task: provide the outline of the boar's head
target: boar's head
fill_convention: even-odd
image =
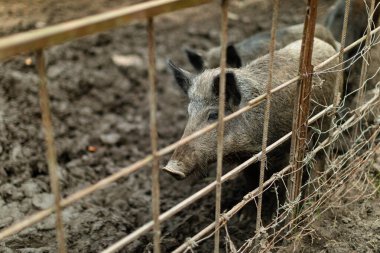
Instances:
[[[188,121],[183,134],[183,138],[208,125],[217,121],[218,117],[218,110],[220,69],[214,69],[206,70],[199,74],[194,75],[176,66],[170,60],[168,64],[171,69],[178,85],[189,98],[188,111]],[[164,167],[164,171],[169,173],[178,179],[183,179],[194,172],[198,172],[203,175],[207,166],[216,160],[217,138],[217,131],[214,129],[209,132],[176,149],[167,165]],[[237,151],[245,151],[249,145],[250,141],[249,132],[247,125],[247,120],[243,117],[239,117],[231,121],[225,122],[224,139],[224,156],[231,154]],[[226,99],[225,114],[227,115],[238,109],[242,99],[241,93],[237,82],[236,69],[226,69]]]

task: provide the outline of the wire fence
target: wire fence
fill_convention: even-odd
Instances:
[[[54,206],[36,213],[0,231],[0,241],[38,222],[55,213],[58,248],[60,253],[67,252],[64,234],[64,226],[62,218],[62,209],[121,178],[137,171],[148,164],[152,164],[152,220],[107,248],[102,252],[114,252],[153,229],[154,252],[160,252],[161,224],[204,196],[215,190],[216,194],[215,211],[215,221],[180,245],[174,252],[191,251],[208,238],[214,236],[214,252],[220,252],[220,230],[225,229],[228,236],[228,221],[240,210],[250,202],[256,202],[257,210],[256,231],[251,238],[237,249],[230,238],[226,238],[230,252],[266,252],[279,247],[285,247],[282,242],[288,241],[297,242],[309,232],[308,228],[317,217],[313,213],[326,211],[328,207],[320,209],[329,200],[348,191],[354,184],[346,185],[348,180],[369,180],[366,176],[366,169],[379,146],[378,137],[380,130],[377,120],[379,103],[379,86],[375,76],[379,70],[368,71],[371,51],[379,42],[378,32],[380,28],[373,25],[374,12],[378,7],[373,0],[368,7],[368,22],[366,34],[346,46],[347,25],[350,19],[349,0],[345,1],[343,26],[339,50],[314,66],[312,65],[314,36],[318,0],[309,0],[306,11],[299,62],[299,74],[287,81],[273,86],[273,73],[276,60],[275,48],[278,14],[280,1],[276,0],[273,6],[273,13],[269,55],[268,74],[265,91],[231,113],[225,115],[226,82],[225,75],[227,69],[226,58],[227,40],[228,0],[218,1],[222,13],[220,39],[221,49],[219,91],[219,110],[217,122],[208,125],[161,149],[158,149],[157,120],[157,94],[156,81],[154,19],[157,15],[211,2],[211,0],[156,0],[32,31],[14,35],[0,39],[0,59],[6,59],[21,53],[35,51],[40,82],[39,93],[51,188],[55,198]],[[136,19],[146,19],[149,62],[150,131],[152,154],[85,188],[64,198],[61,195],[57,173],[57,160],[54,142],[54,133],[49,105],[44,55],[45,48],[122,25]],[[159,160],[163,156],[214,130],[217,131],[217,167],[216,180],[171,208],[160,214]],[[222,175],[224,135],[225,124],[260,106],[264,106],[263,126],[261,151],[225,174]],[[226,212],[221,212],[221,189],[223,184],[256,162],[261,162],[259,187],[246,194],[242,200]],[[292,131],[270,144],[268,134],[272,104],[276,99],[275,95],[289,90],[294,85],[294,106]],[[267,155],[278,147],[291,140],[290,159],[287,166],[279,170],[264,181],[267,166]],[[319,104],[319,111],[315,109],[314,90],[313,86],[326,72],[335,74],[332,104]],[[276,191],[278,207],[274,218],[269,222],[262,221],[262,205],[265,200],[262,195],[278,183],[284,187],[286,199],[282,201],[280,197],[281,193]],[[344,94],[342,90],[345,80],[343,73],[361,58],[361,73],[358,88],[348,94]],[[357,50],[351,60],[344,57],[347,52]],[[352,99],[355,106],[347,106],[348,99]],[[375,82],[375,87],[369,89],[368,82]],[[323,128],[327,121],[328,128]]]

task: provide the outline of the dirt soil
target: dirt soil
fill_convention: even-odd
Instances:
[[[150,151],[149,129],[148,88],[146,63],[147,57],[146,22],[138,21],[117,29],[46,49],[48,79],[58,156],[60,183],[64,197],[93,183],[146,156]],[[38,97],[38,82],[33,55],[26,54],[1,63],[0,82],[0,230],[27,216],[52,205],[53,199],[50,191]],[[131,175],[118,181],[65,209],[63,214],[68,252],[97,252],[130,233],[151,219],[151,189],[150,168],[146,167]],[[219,44],[219,11],[216,5],[206,5],[162,16],[156,19],[158,86],[158,131],[160,148],[180,139],[186,120],[186,100],[167,71],[166,60],[170,58],[189,70],[182,48],[206,49]],[[370,198],[350,205],[325,218],[319,227],[327,229],[317,243],[302,247],[303,252],[380,252],[380,207],[378,199]],[[56,1],[51,0],[21,1],[0,0],[1,36],[45,26],[141,1],[106,0]],[[162,252],[169,252],[214,220],[214,194],[210,194],[163,224],[162,232]],[[246,0],[233,4],[229,24],[229,41],[235,42],[256,32],[270,29],[271,1],[261,0],[245,5]],[[17,252],[28,253],[57,252],[53,215],[43,221],[0,242],[0,252]],[[212,174],[204,178],[195,177],[179,182],[168,175],[161,173],[161,211],[165,211],[214,180]],[[255,221],[244,219],[242,213],[229,222],[229,234],[238,246],[253,235]],[[283,26],[303,22],[304,1],[282,1],[279,24]],[[241,184],[238,179],[223,186],[223,210],[231,207],[242,195]],[[121,252],[149,252],[151,248],[151,235],[147,234],[127,246]],[[194,252],[212,252],[213,244],[211,239],[199,245]],[[320,3],[320,19],[333,0],[325,0]],[[121,67],[114,63],[127,58],[127,66]],[[168,160],[166,156],[161,165]]]

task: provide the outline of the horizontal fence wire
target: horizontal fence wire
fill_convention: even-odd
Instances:
[[[208,239],[208,233],[212,232],[215,227],[215,223],[218,228],[219,228],[226,222],[235,214],[242,208],[247,204],[254,198],[258,196],[259,188],[256,189],[246,195],[241,202],[240,202],[223,215],[218,224],[214,222],[210,224],[194,236],[190,238],[188,238],[186,242],[181,245],[175,250],[173,252],[177,253],[182,252],[186,250],[191,248],[191,245],[195,245],[204,239]],[[343,132],[349,128],[353,126],[358,122],[365,116],[364,111],[373,106],[380,103],[380,97],[379,92],[371,99],[366,103],[359,108],[360,114],[354,114],[338,129],[331,135],[336,138]],[[278,172],[271,176],[272,177],[263,183],[265,188],[276,180],[281,179],[285,176],[284,174],[288,172],[290,173],[291,166],[287,166],[279,172]],[[315,122],[323,116],[333,111],[333,105],[331,105],[307,121],[309,125]],[[299,226],[301,221],[297,218],[304,216],[304,212],[294,216],[291,222],[295,222],[291,228],[287,233],[289,234],[296,229],[297,226]],[[316,147],[313,151],[314,155],[319,151],[328,146],[333,142],[326,139]],[[286,140],[290,138],[292,134],[292,131],[282,138]],[[380,129],[379,128],[376,133],[380,133]],[[292,214],[292,208],[288,211]],[[346,171],[346,173],[350,174],[350,171]],[[377,136],[374,133],[372,137]],[[282,230],[286,229],[285,225]],[[258,161],[258,158],[255,160]]]
[[[359,83],[358,98],[356,105],[357,108],[362,102],[365,90],[366,90],[365,84],[367,77],[367,73],[369,57],[369,50],[367,50],[362,57],[363,57],[361,68]],[[370,35],[371,29],[373,16],[374,14],[375,0],[371,0],[370,8],[369,11],[369,15],[366,34],[365,47],[368,48],[371,42],[371,33]],[[353,135],[353,139],[355,139],[358,134],[359,128],[359,124],[357,124],[354,131]]]
[[[149,18],[163,13],[211,2],[211,0],[158,0],[132,6],[96,15],[33,31],[10,36],[0,40],[0,59],[5,59],[17,54],[47,47],[116,27],[136,19]],[[217,123],[208,126],[164,148],[153,153],[110,176],[105,178],[90,186],[71,195],[64,199],[60,200],[59,193],[52,189],[56,198],[55,205],[47,209],[40,211],[5,229],[0,232],[0,240],[1,240],[26,228],[45,218],[56,211],[57,227],[57,234],[61,233],[63,237],[57,236],[59,244],[60,252],[64,252],[63,224],[59,229],[59,220],[61,209],[108,185],[113,182],[134,172],[154,161],[159,157],[168,154],[178,147],[185,144],[217,127]],[[120,247],[132,241],[153,228],[157,222],[165,221],[174,215],[210,192],[217,186],[217,180],[210,184],[162,214],[153,219],[118,242]],[[356,109],[360,114],[354,114],[335,130],[329,138],[322,142],[313,152],[320,150],[329,145],[346,129],[359,122],[374,104],[380,103],[378,92],[374,97]],[[251,192],[240,202],[229,211],[192,238],[195,242],[214,229],[219,232],[220,225],[224,223],[246,204],[260,194],[259,188]],[[378,27],[367,34],[314,68],[316,73],[333,60],[350,50],[370,36],[378,32],[380,27]],[[221,122],[226,122],[255,107],[268,98],[267,93],[249,101],[247,105],[235,112],[223,118]],[[262,151],[220,178],[220,182],[223,183],[242,171],[251,164],[262,158]],[[287,166],[264,183],[263,187],[267,187],[290,171],[291,166]],[[326,108],[307,121],[309,125],[323,116],[333,111],[335,104]],[[298,76],[269,91],[275,93],[300,80],[302,76]],[[290,138],[291,132],[266,148],[264,152],[269,152]],[[189,243],[184,243],[174,252],[180,252],[189,247]],[[374,133],[370,139],[374,143]],[[104,252],[114,252],[107,248]],[[360,163],[356,157],[353,162]],[[373,149],[377,146],[372,143]]]
[[[56,45],[85,36],[97,33],[121,26],[138,19],[144,19],[186,8],[200,5],[212,2],[212,0],[155,0],[116,9],[99,14],[89,16],[82,18],[43,28],[9,36],[0,40],[0,60],[22,53],[34,51]]]
[[[218,229],[247,204],[259,195],[261,189],[257,188],[252,191],[246,194],[240,202],[233,207],[227,212],[223,214],[222,218],[217,222],[213,222],[194,236],[192,238],[188,238],[187,242],[186,242],[173,251],[173,253],[178,253],[182,252],[187,249],[191,249],[193,243],[197,243],[200,239],[215,228]],[[291,166],[287,166],[281,170],[273,175],[267,180],[263,183],[263,187],[267,187],[277,180],[283,177],[286,173],[290,171]],[[289,136],[290,139],[290,133]]]
[[[101,180],[94,184],[76,192],[61,200],[60,205],[63,208],[68,206],[73,203],[106,186],[119,179],[137,171],[151,162],[153,158],[153,155],[149,155],[144,158],[126,167],[122,168],[117,172]],[[50,207],[27,217],[16,223],[0,231],[0,240],[1,240],[22,230],[44,219],[55,211],[55,207]],[[216,128],[217,124],[215,123],[207,126],[178,141],[175,142],[157,151],[157,156],[163,156],[168,154],[178,147],[185,144],[198,137]],[[263,94],[247,102],[247,105],[241,108],[237,111],[224,117],[224,121],[226,122],[235,118],[241,114],[257,106],[266,99],[266,94]],[[272,89],[271,93],[278,92],[297,81],[300,80],[300,76],[296,76],[288,81]],[[338,52],[313,68],[315,72],[320,71],[325,66],[339,56]],[[366,39],[366,36],[363,36],[346,47],[343,51],[345,53],[354,48]],[[380,31],[380,27],[372,30],[370,34],[373,35]],[[146,231],[146,227],[142,229],[137,229],[140,231]]]
[[[160,221],[162,222],[170,218],[202,197],[209,193],[214,189],[216,185],[216,180],[189,197],[167,211],[160,215]],[[261,158],[262,152],[260,152],[249,159],[233,169],[221,177],[221,182],[223,183],[231,179],[235,176],[240,173],[250,165],[256,162]],[[147,232],[153,227],[153,221],[147,223],[124,238],[117,242],[123,245],[127,244],[131,242],[135,239]],[[289,133],[270,145],[266,148],[265,152],[268,153],[272,151],[279,146],[287,141],[291,137],[291,132]],[[315,122],[322,117],[330,112],[333,106],[329,106],[309,120],[309,125]],[[114,252],[107,249],[102,253],[107,253]]]
[[[329,178],[330,182],[328,185],[326,180],[323,181],[322,185],[312,193],[310,197],[298,200],[300,202],[304,202],[311,197],[317,199],[311,205],[305,208],[296,216],[292,222],[294,222],[294,226],[288,231],[284,234],[282,234],[285,227],[280,228],[280,229],[271,241],[270,245],[274,245],[284,240],[288,240],[295,239],[291,234],[295,234],[296,230],[302,227],[308,227],[316,218],[311,216],[318,209],[318,212],[325,212],[327,209],[320,211],[318,207],[330,199],[335,194],[339,193],[338,189],[342,187],[347,183],[351,176],[355,174],[361,165],[364,171],[366,169],[365,162],[368,162],[368,159],[364,159],[373,153],[376,149],[380,147],[380,143],[375,145],[363,154],[356,153],[354,158],[351,163],[353,168],[339,171],[340,174],[338,179],[334,181],[334,177]],[[368,141],[364,142],[363,141],[363,145],[371,141],[374,143],[375,137],[379,134],[380,130],[379,128],[374,134],[370,137]],[[346,162],[352,158],[351,154],[346,154],[341,156],[338,160],[342,160]],[[266,250],[259,252],[267,252],[271,249],[267,246]],[[309,217],[310,220],[301,219],[301,217]],[[354,121],[355,124],[363,117],[361,117]],[[317,194],[323,192],[321,196],[317,196]],[[335,171],[326,171],[329,173],[333,173]],[[359,151],[362,147],[361,147],[355,151]],[[322,186],[324,187],[322,192]]]

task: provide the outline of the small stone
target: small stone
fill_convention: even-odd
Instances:
[[[120,122],[120,123],[116,125],[116,128],[121,131],[126,133],[130,133],[133,130],[137,128],[136,125],[126,122]]]
[[[40,188],[37,183],[31,182],[33,181],[29,181],[23,184],[22,183],[21,189],[27,197],[32,197],[40,192]]]
[[[136,55],[124,55],[114,54],[112,57],[112,59],[115,65],[119,67],[128,68],[135,68],[139,69],[144,68],[144,62],[142,58],[140,56]]]
[[[35,26],[38,30],[38,28],[42,28],[46,26],[46,22],[41,21],[37,21],[39,22],[36,22]]]
[[[188,34],[191,35],[197,35],[198,32],[196,28],[194,27],[189,27],[187,31]]]
[[[59,75],[63,73],[63,71],[62,66],[58,65],[59,66],[53,66],[49,67],[47,71],[47,75],[48,77],[53,79],[58,77]]]
[[[353,221],[351,219],[347,217],[343,217],[342,220],[343,223],[346,224],[350,223]]]
[[[156,64],[157,71],[162,72],[166,70],[167,69],[167,65],[165,60],[161,58],[158,58]]]
[[[80,159],[76,159],[72,160],[66,164],[67,169],[68,168],[72,168],[79,167],[82,162],[82,160]]]
[[[16,161],[20,159],[22,155],[22,152],[21,145],[17,143],[18,144],[15,144],[12,150],[11,155],[11,159],[14,161]]]
[[[29,58],[26,58],[24,62],[25,64],[25,65],[29,66],[33,64],[33,61],[31,57],[27,57]]]
[[[97,147],[95,146],[91,146],[91,145],[87,147],[87,150],[92,153],[96,152],[97,151]]]
[[[243,23],[250,23],[251,21],[249,17],[243,17],[242,20]]]
[[[51,230],[55,228],[55,224],[56,220],[55,219],[55,215],[50,215],[49,217],[45,219],[40,223],[37,226],[38,229],[41,230]]]
[[[105,144],[112,145],[116,144],[120,139],[121,137],[119,134],[115,133],[110,133],[108,134],[104,134],[100,136],[100,140]]]
[[[236,14],[231,12],[228,12],[228,17],[230,20],[237,21],[239,20],[239,15]]]
[[[212,39],[218,39],[219,37],[219,31],[214,29],[211,29],[208,34],[208,36]]]
[[[20,212],[24,213],[28,213],[30,211],[32,204],[32,199],[30,198],[24,198],[20,203],[19,208]]]
[[[12,253],[15,252],[11,249],[7,247],[0,245],[0,252],[5,253]]]
[[[14,219],[12,218],[14,217],[7,217],[5,218],[0,220],[0,229],[7,227],[12,223]]]
[[[109,44],[112,42],[112,38],[109,34],[105,33],[101,33],[97,35],[95,42],[95,46],[101,47]]]
[[[20,212],[20,208],[19,203],[15,202],[11,202],[13,203],[10,203],[1,207],[0,217],[0,221],[9,218],[7,217],[11,217],[15,220],[18,220],[22,218],[24,216],[23,213]]]
[[[5,200],[9,199],[14,200],[19,200],[23,198],[23,193],[13,185],[8,183],[7,183],[2,186],[1,186],[0,190],[0,194]]]
[[[46,209],[52,206],[54,202],[54,197],[52,194],[44,193],[40,193],[42,194],[35,195],[32,200],[32,204],[37,208],[42,209]]]

